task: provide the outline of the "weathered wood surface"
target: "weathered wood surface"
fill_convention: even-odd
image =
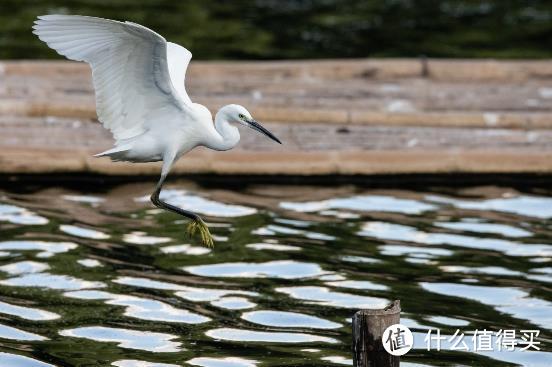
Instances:
[[[386,328],[392,325],[400,323],[400,315],[401,309],[399,300],[395,300],[393,303],[383,309],[372,309],[362,310],[355,313],[352,320],[353,340],[353,367],[399,367],[400,361],[399,357],[389,354],[384,348],[382,342],[383,334]]]
[[[285,144],[279,146],[251,131],[243,131],[240,148],[222,153],[199,148],[180,161],[175,168],[180,173],[267,174],[370,174],[467,172],[494,173],[552,173],[552,61],[514,62],[476,61],[428,61],[427,76],[422,75],[422,63],[417,60],[336,60],[332,61],[192,63],[187,88],[195,101],[205,104],[213,111],[225,103],[239,103],[248,107],[255,117],[266,124]],[[3,62],[0,68],[0,173],[93,172],[112,174],[156,174],[159,168],[157,164],[113,164],[107,159],[97,159],[90,156],[111,146],[111,138],[95,120],[94,96],[87,65],[67,62]]]

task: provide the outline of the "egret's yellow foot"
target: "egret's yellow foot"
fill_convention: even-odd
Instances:
[[[188,225],[187,231],[191,238],[198,232],[201,239],[203,245],[210,248],[214,248],[214,243],[212,235],[211,235],[208,227],[200,217],[196,219],[191,221]]]

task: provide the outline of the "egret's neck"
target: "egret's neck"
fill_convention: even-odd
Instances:
[[[237,145],[240,139],[239,131],[237,127],[233,126],[228,122],[229,118],[224,111],[219,111],[216,115],[214,125],[218,136],[213,141],[208,144],[208,147],[212,149],[223,151],[231,149]]]

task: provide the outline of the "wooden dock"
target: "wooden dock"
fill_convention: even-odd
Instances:
[[[520,61],[516,62],[394,59],[390,60],[343,60],[278,62],[192,62],[188,75],[187,89],[195,102],[204,104],[213,111],[227,103],[243,104],[285,143],[280,146],[251,131],[243,131],[240,147],[227,152],[214,152],[200,147],[178,162],[174,171],[181,173],[262,175],[267,174],[318,175],[474,173],[552,173],[552,61]],[[79,172],[125,175],[159,173],[159,164],[112,163],[106,158],[98,159],[91,156],[111,146],[111,136],[97,123],[89,68],[85,64],[66,62],[20,62],[0,62],[0,173],[34,173]]]

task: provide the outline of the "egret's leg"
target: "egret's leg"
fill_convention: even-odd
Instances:
[[[194,213],[177,207],[161,200],[159,197],[163,183],[166,177],[166,172],[161,177],[154,192],[151,196],[151,200],[154,205],[160,208],[171,211],[188,218],[191,220],[188,226],[187,230],[190,236],[193,236],[198,231],[204,246],[210,247],[214,247],[213,239],[207,226],[201,218],[201,217]]]

